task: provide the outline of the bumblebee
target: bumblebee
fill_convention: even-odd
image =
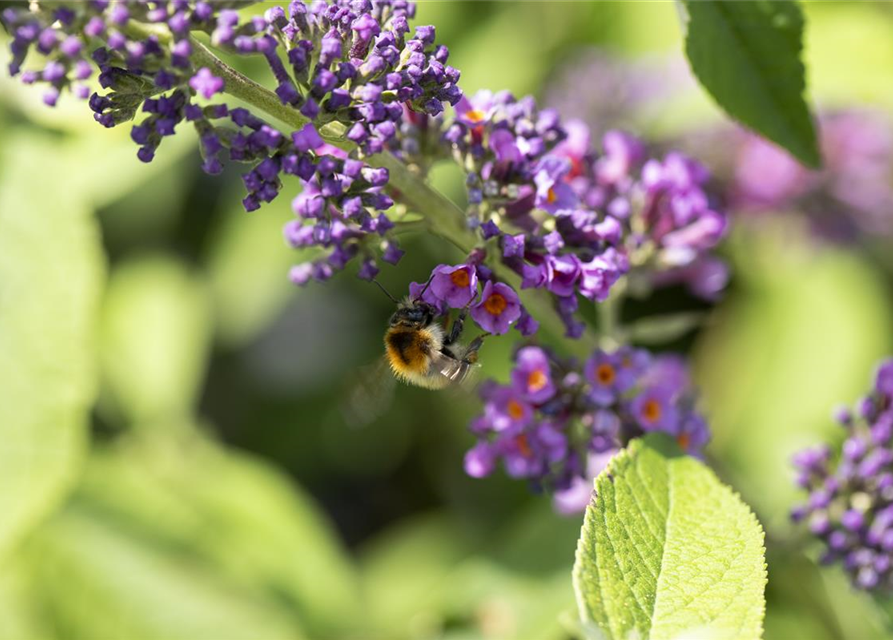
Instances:
[[[462,310],[447,333],[436,319],[437,311],[434,306],[421,300],[424,290],[416,297],[398,301],[377,280],[372,280],[397,306],[384,337],[385,353],[375,364],[364,368],[350,380],[345,400],[339,408],[346,422],[351,426],[362,427],[381,417],[392,401],[396,380],[435,390],[458,387],[469,380],[477,366],[478,351],[486,334],[478,337],[466,346],[458,343],[468,310]],[[391,368],[393,375],[388,375],[386,368]]]
[[[478,351],[484,339],[480,336],[467,345],[458,344],[458,340],[462,332],[467,311],[463,309],[453,322],[448,334],[436,320],[436,308],[422,300],[408,298],[398,304],[396,312],[391,316],[384,339],[387,360],[395,377],[405,382],[429,389],[441,389],[465,381],[476,364]]]

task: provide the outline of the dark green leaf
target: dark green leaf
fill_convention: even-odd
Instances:
[[[756,0],[744,2],[725,2],[713,0],[682,0],[688,15],[685,49],[694,74],[722,108],[734,118],[783,147],[806,165],[817,168],[821,163],[813,122],[805,98],[805,68],[800,59],[804,21],[799,6],[790,0]]]

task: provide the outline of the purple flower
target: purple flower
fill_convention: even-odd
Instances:
[[[469,264],[461,264],[456,266],[440,265],[434,269],[431,281],[430,288],[433,297],[443,301],[451,308],[463,308],[470,304],[477,294],[477,274],[474,266]]]
[[[587,459],[586,472],[585,476],[578,476],[574,477],[569,487],[555,492],[552,500],[555,511],[563,515],[573,515],[583,513],[594,497],[594,480],[607,466],[610,460],[616,453],[617,448],[603,453],[590,454]]]
[[[583,296],[601,302],[607,299],[612,287],[627,269],[625,257],[612,249],[611,249],[587,262],[581,263],[579,290]]]
[[[523,159],[523,155],[514,135],[508,129],[497,129],[491,133],[489,140],[489,144],[495,156],[496,162],[501,166],[500,171],[505,171],[508,169],[503,165],[509,165],[513,163],[520,163]]]
[[[480,127],[488,123],[494,112],[494,101],[492,92],[481,90],[470,99],[464,96],[456,103],[455,108],[457,119],[460,122],[471,128]]]
[[[569,163],[564,159],[557,156],[547,156],[540,162],[535,171],[534,180],[536,187],[536,196],[535,203],[537,207],[551,213],[564,209],[571,209],[576,206],[577,200],[573,191],[563,179],[570,169]]]
[[[620,131],[613,130],[606,132],[601,142],[605,154],[596,162],[595,169],[596,179],[600,184],[614,186],[622,185],[628,180],[633,169],[643,160],[645,149],[644,144],[634,136]]]
[[[506,333],[511,325],[520,317],[521,309],[520,303],[517,295],[511,287],[503,283],[495,283],[491,280],[486,283],[482,292],[480,302],[471,309],[471,315],[477,324],[486,331],[495,335],[500,335]]]
[[[893,398],[893,359],[882,362],[879,366],[876,375],[875,389],[891,398]]]
[[[569,296],[573,294],[578,280],[582,274],[581,264],[578,258],[572,254],[546,258],[551,262],[551,269],[552,277],[547,284],[548,289],[558,296]]]
[[[223,91],[224,87],[224,80],[216,76],[206,67],[202,67],[189,81],[189,86],[206,99],[212,98],[215,94]]]
[[[694,455],[699,455],[700,452],[710,439],[710,433],[705,419],[701,416],[694,413],[690,413],[681,420],[675,437],[677,442],[682,449],[688,453]]]
[[[567,451],[567,443],[566,438],[560,429],[552,423],[546,422],[541,424],[534,429],[514,436],[501,439],[498,443],[500,452],[506,472],[510,477],[519,478],[527,478],[541,476],[551,463],[557,462],[565,456]]]
[[[464,468],[467,474],[474,478],[481,478],[490,475],[495,468],[496,458],[497,454],[493,446],[488,443],[481,442],[466,453],[464,461]]]
[[[531,423],[533,416],[533,409],[530,404],[511,387],[498,386],[491,391],[484,408],[484,419],[489,428],[496,432],[510,431],[515,434]]]
[[[811,532],[820,538],[828,549],[822,558],[827,562],[840,562],[858,588],[888,592],[893,588],[893,509],[890,505],[893,477],[893,411],[890,407],[890,397],[880,379],[890,371],[891,360],[886,360],[880,365],[874,387],[860,403],[860,412],[838,411],[840,422],[848,434],[838,456],[833,455],[829,446],[822,446],[799,452],[792,460],[797,469],[797,484],[809,492],[806,501],[792,509],[792,517],[799,521],[807,521]],[[865,579],[867,570],[872,572],[869,579]]]
[[[630,412],[644,431],[662,431],[668,433],[674,433],[678,427],[678,412],[674,404],[674,391],[668,387],[656,386],[645,389],[630,402],[629,407]]]
[[[616,402],[622,394],[631,388],[635,383],[640,374],[631,366],[625,366],[623,356],[620,352],[612,354],[597,349],[586,362],[584,369],[585,378],[591,383],[592,387],[590,397],[598,406],[608,406]]]
[[[539,328],[539,324],[526,310],[522,305],[520,318],[515,325],[515,329],[518,330],[521,335],[527,337],[535,334]]]
[[[541,404],[555,395],[555,386],[551,378],[549,359],[541,348],[531,346],[523,348],[516,354],[516,366],[512,372],[512,386],[523,398],[534,404]]]

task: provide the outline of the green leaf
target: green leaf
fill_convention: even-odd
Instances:
[[[673,341],[682,337],[698,327],[704,322],[706,314],[701,312],[682,312],[642,318],[630,324],[625,331],[626,339],[633,343],[647,345],[661,344]]]
[[[0,177],[0,444],[0,556],[61,501],[76,474],[85,449],[88,412],[95,393],[95,376],[93,336],[104,266],[98,230],[76,187],[67,182],[65,162],[56,153],[58,144],[49,136],[32,133],[28,135],[9,134],[4,140]]]
[[[303,637],[295,621],[273,602],[260,598],[249,590],[222,581],[186,556],[172,549],[148,544],[110,519],[99,518],[75,503],[55,516],[25,544],[23,557],[28,563],[44,617],[65,640],[92,640],[100,638],[131,638],[137,640],[187,640],[204,639],[225,640],[296,640]]]
[[[484,551],[458,522],[447,514],[431,514],[402,522],[384,532],[365,547],[362,554],[364,590],[368,598],[368,616],[364,621],[364,629],[370,637],[393,638],[411,637],[521,639],[532,638],[550,640],[566,637],[559,619],[562,613],[573,609],[573,592],[568,576],[572,559],[564,542],[574,542],[565,536],[563,523],[556,519],[546,503],[543,507],[521,521],[506,522],[506,529],[519,525],[512,533],[524,539],[515,544],[510,536],[498,536],[494,548],[499,552],[498,544],[514,547],[512,555],[526,545],[529,532],[520,527],[527,525],[539,530],[532,534],[541,545],[528,547],[529,554],[541,553],[546,548],[565,555],[565,562],[552,567],[526,567],[520,562]],[[561,535],[551,535],[553,529],[561,529]]]
[[[290,265],[318,257],[318,250],[297,251],[288,246],[282,238],[282,229],[286,223],[294,218],[289,198],[280,197],[259,211],[247,214],[241,203],[241,184],[232,189],[227,190],[226,200],[233,203],[215,234],[207,257],[209,278],[217,322],[219,339],[228,347],[242,346],[254,339],[276,319],[290,301],[291,303],[299,293],[287,278]]]
[[[726,2],[714,0],[683,0],[688,19],[685,48],[692,70],[704,87],[729,115],[786,149],[799,160],[810,167],[818,167],[821,163],[813,122],[805,98],[805,68],[800,59],[804,21],[799,6],[789,0],[755,0],[747,2]]]
[[[153,256],[128,261],[113,271],[104,303],[102,317],[101,352],[104,377],[119,409],[134,423],[161,423],[193,414],[204,372],[211,334],[210,297],[203,282],[189,271],[181,261],[165,256]]]
[[[166,429],[135,431],[133,436],[123,438],[113,447],[98,449],[92,454],[81,486],[73,498],[84,510],[116,524],[154,547],[178,550],[178,554],[221,583],[231,584],[272,602],[299,621],[313,638],[338,637],[361,620],[357,579],[347,552],[340,544],[338,534],[308,494],[273,467],[256,458],[224,448],[200,434],[193,425],[168,425]]]
[[[630,444],[627,450],[616,456],[595,482],[597,496],[587,509],[574,570],[574,582],[583,623],[594,627],[609,640],[625,640],[632,637],[655,640],[690,637],[730,640],[752,640],[760,636],[765,607],[764,591],[766,579],[762,528],[749,508],[700,461],[681,454],[667,437],[654,434]]]
[[[738,286],[712,317],[710,325],[700,334],[694,356],[695,378],[703,394],[705,409],[713,431],[711,453],[723,461],[725,473],[747,502],[755,507],[767,528],[782,536],[790,528],[789,509],[803,494],[792,480],[791,457],[796,451],[843,435],[830,416],[837,404],[853,402],[865,389],[876,361],[893,348],[893,337],[889,329],[893,320],[886,285],[869,263],[855,252],[826,246],[818,252],[813,241],[789,226],[765,218],[757,228],[739,229],[729,241]]]

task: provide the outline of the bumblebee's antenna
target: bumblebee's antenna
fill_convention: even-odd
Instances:
[[[425,285],[418,295],[414,297],[413,302],[415,302],[421,299],[429,287],[433,279],[434,274],[432,273]]]
[[[371,281],[376,284],[388,298],[390,298],[395,304],[399,304],[399,301],[390,294],[385,288],[382,284],[375,279]]]

